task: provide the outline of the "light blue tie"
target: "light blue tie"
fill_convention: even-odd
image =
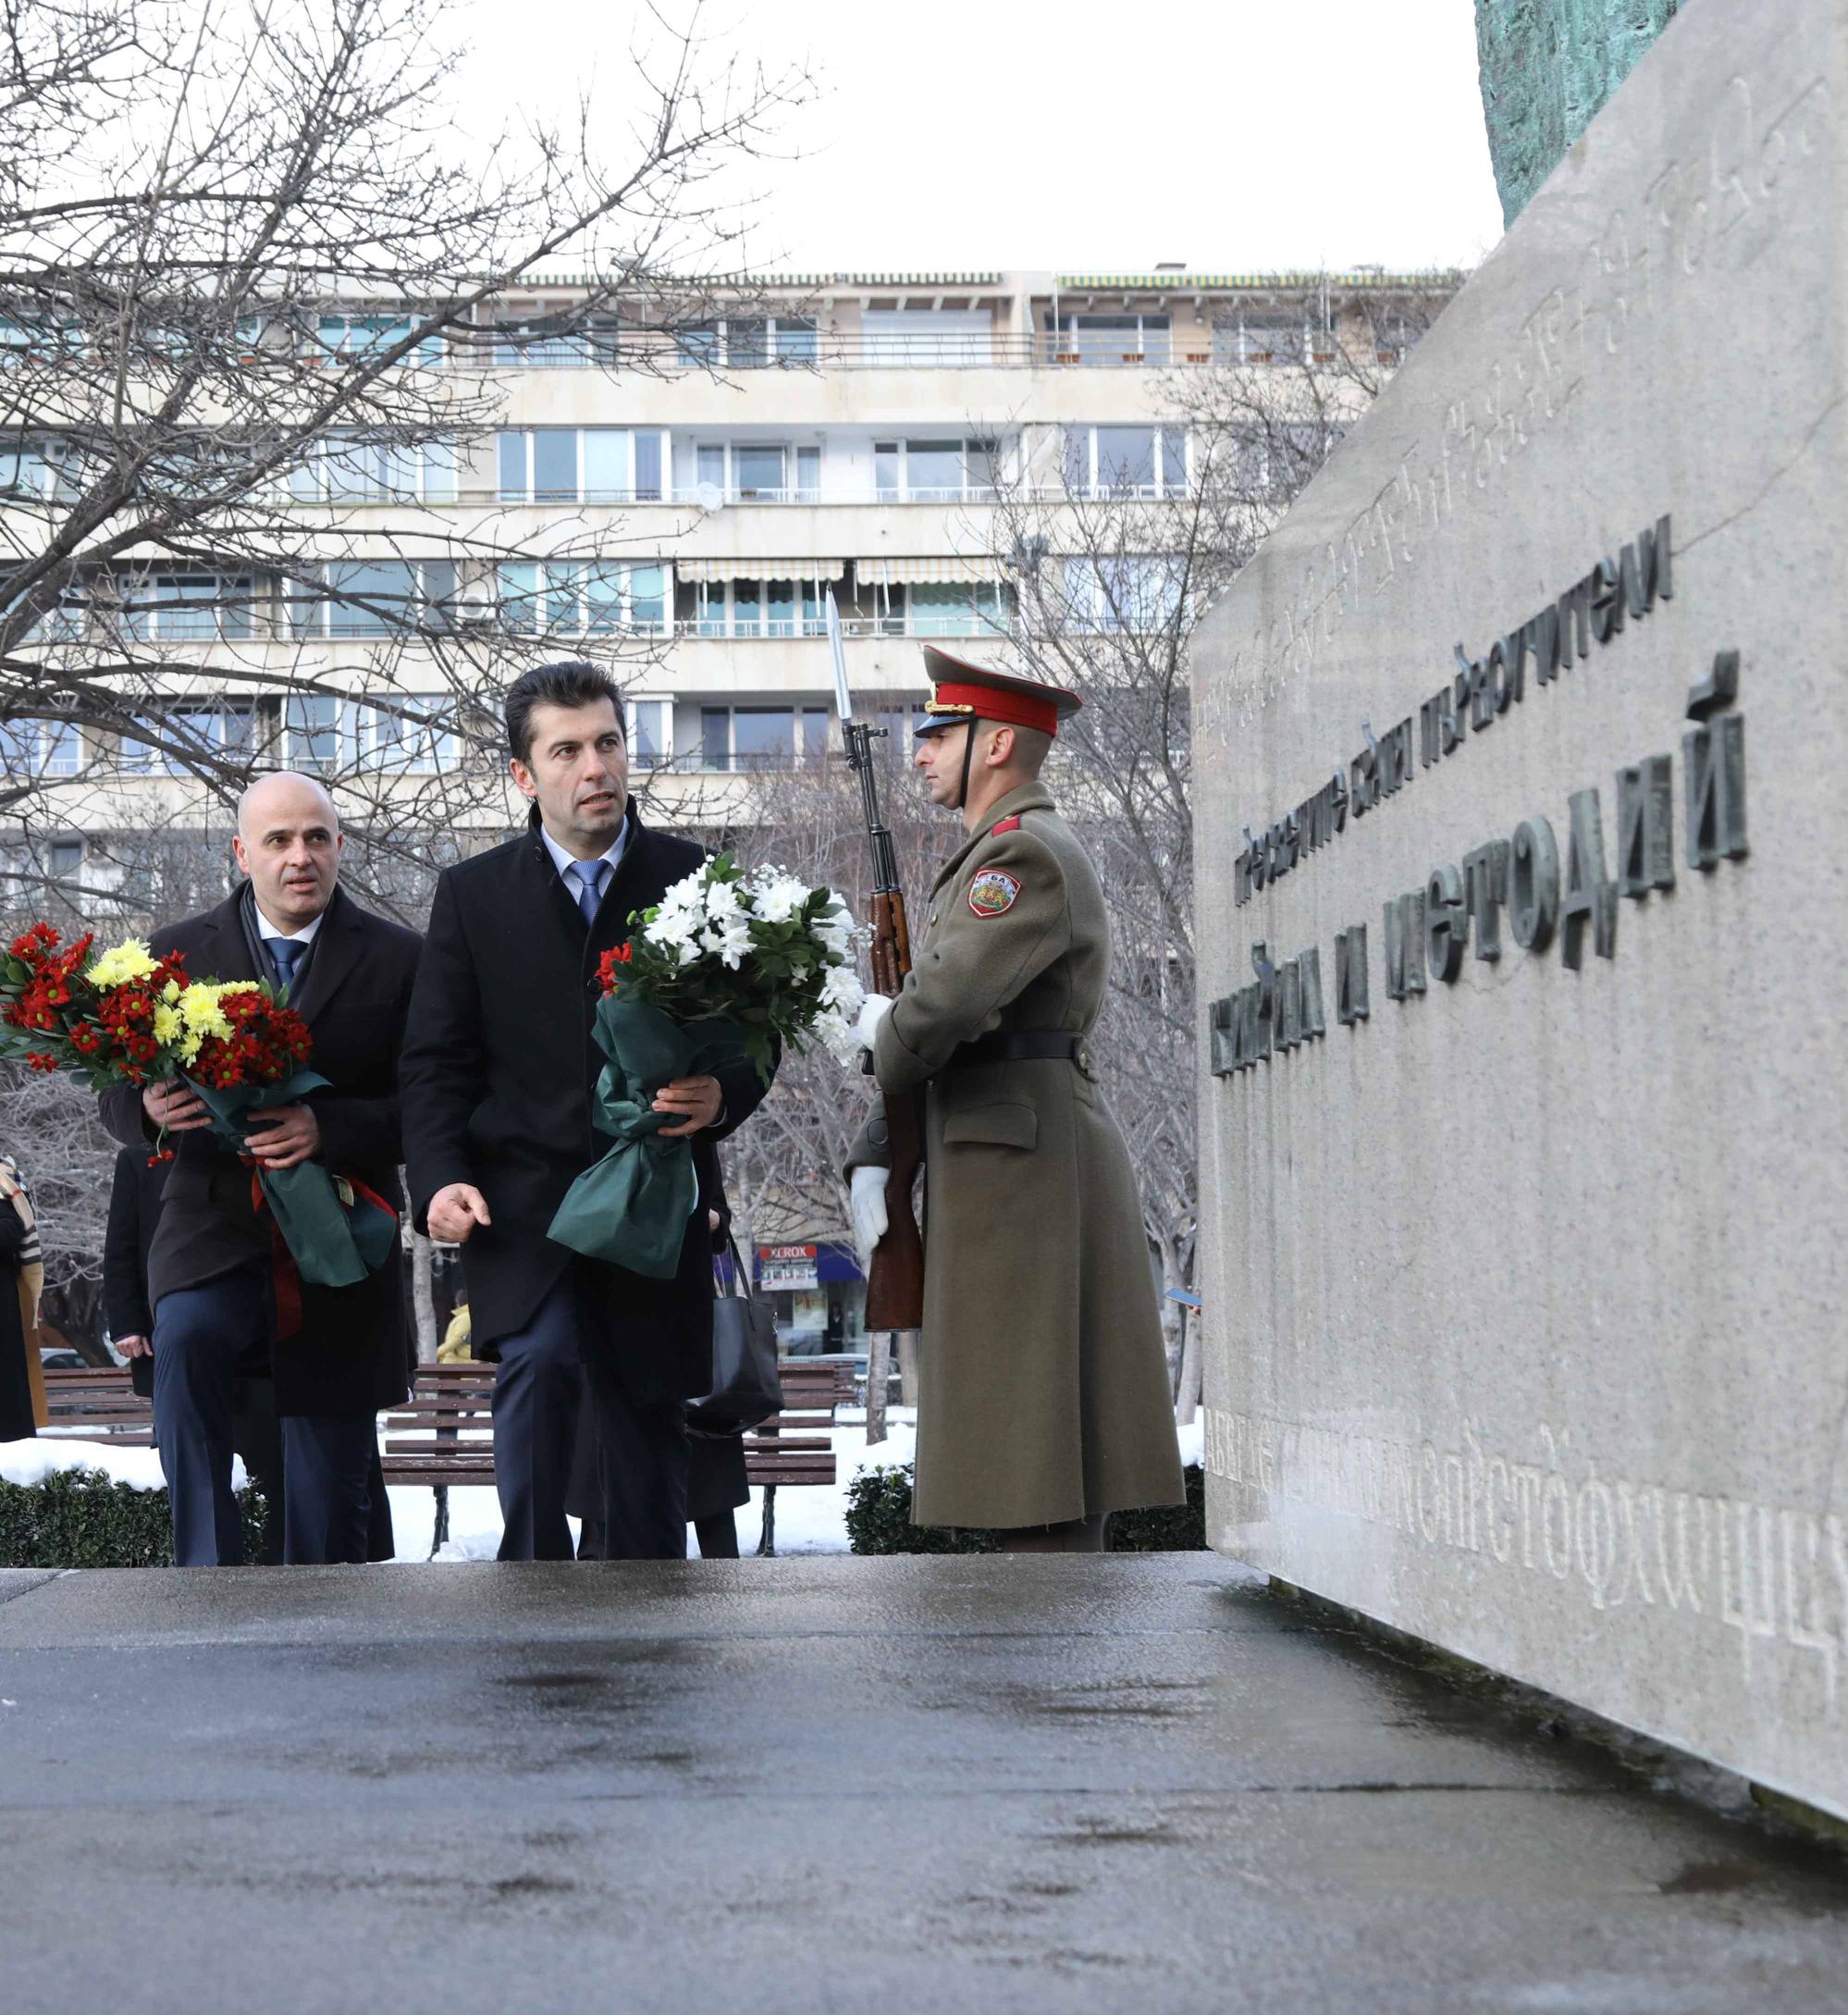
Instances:
[[[272,937],[267,942],[267,948],[282,985],[286,988],[292,986],[295,970],[305,947],[297,941]]]
[[[572,861],[568,870],[579,882],[578,906],[587,924],[593,924],[599,906],[601,881],[608,866],[608,862],[600,859],[593,861]]]

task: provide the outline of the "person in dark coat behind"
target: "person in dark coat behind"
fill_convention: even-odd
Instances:
[[[692,1526],[701,1559],[739,1557],[734,1511],[748,1503],[750,1492],[741,1428],[705,1428],[689,1416],[686,1522]],[[607,1558],[600,1514],[593,1415],[587,1403],[580,1406],[566,1507],[568,1514],[582,1520],[577,1556],[581,1561]],[[708,1212],[715,1258],[725,1253],[730,1219],[729,1207],[722,1203]]]
[[[276,1315],[269,1220],[253,1206],[252,1168],[214,1139],[197,1096],[178,1085],[111,1088],[100,1099],[105,1125],[128,1146],[152,1142],[164,1125],[175,1147],[148,1259],[156,1427],[173,1507],[176,1562],[185,1566],[242,1560],[241,1521],[230,1487],[235,1366],[251,1347],[266,1348],[284,1445],[285,1555],[290,1563],[363,1562],[370,1551],[376,1410],[401,1403],[408,1390],[401,1255],[395,1242],[383,1267],[351,1288],[301,1285],[299,1326],[282,1336]],[[218,908],[155,934],[155,954],[183,953],[191,974],[222,980],[265,978],[284,987],[313,1034],[312,1068],[329,1082],[296,1105],[257,1115],[245,1151],[276,1169],[314,1159],[392,1201],[400,1193],[397,1050],[418,956],[416,934],[357,906],[336,885],[341,837],[332,799],[318,780],[282,772],[253,783],[240,806],[237,854],[248,883]]]
[[[123,1147],[115,1164],[103,1259],[103,1310],[111,1343],[128,1362],[132,1390],[145,1400],[153,1398],[153,1313],[148,1301],[148,1263],[167,1173],[167,1164],[152,1160],[142,1147]],[[265,1496],[265,1525],[258,1563],[270,1566],[284,1562],[283,1438],[269,1368],[267,1341],[262,1340],[246,1352],[234,1369],[232,1447]],[[371,1478],[367,1559],[376,1563],[394,1557],[390,1507],[380,1466]]]
[[[605,1059],[592,1037],[601,954],[628,941],[631,919],[703,865],[701,847],[644,826],[629,796],[620,689],[598,666],[572,663],[531,667],[509,686],[505,706],[512,776],[534,807],[524,835],[445,870],[437,885],[400,1063],[407,1175],[416,1226],[463,1248],[476,1358],[499,1361],[493,1403],[496,1473],[503,1515],[502,1560],[573,1558],[566,1499],[580,1390],[586,1379],[597,1422],[602,1525],[611,1558],[684,1558],[687,1453],[683,1401],[704,1393],[711,1377],[712,1284],[706,1210],[719,1189],[715,1144],[756,1109],[765,1087],[748,1061],[661,1087],[654,1109],[673,1118],[659,1138],[689,1140],[697,1188],[675,1275],[663,1280],[578,1255],[547,1235],[564,1193],[610,1145],[592,1122],[593,1094]]]
[[[15,1164],[0,1156],[0,1442],[36,1437],[43,1378],[36,1379],[38,1341],[35,1315],[41,1270],[38,1234]]]

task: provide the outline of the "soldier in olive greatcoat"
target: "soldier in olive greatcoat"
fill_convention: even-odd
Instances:
[[[882,1093],[925,1093],[926,1269],[914,1514],[917,1524],[1003,1527],[1011,1551],[1101,1551],[1110,1512],[1184,1500],[1153,1279],[1134,1173],[1086,1049],[1104,996],[1111,945],[1103,894],[1090,860],[1038,777],[1061,718],[1081,705],[1077,695],[925,650],[935,694],[917,729],[917,760],[935,804],[961,811],[968,837],[937,876],[913,968],[896,999],[870,998],[860,1026]],[[849,1155],[857,1236],[865,1252],[885,1230],[883,1116],[876,1110]]]

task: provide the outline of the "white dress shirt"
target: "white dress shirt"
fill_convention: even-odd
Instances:
[[[578,890],[582,878],[568,871],[577,864],[576,859],[559,844],[541,822],[539,830],[541,838],[575,905],[578,901]],[[626,847],[629,828],[626,809],[624,818],[613,843],[598,859],[609,867],[610,875],[604,879],[603,889],[607,888],[619,865]]]
[[[266,940],[279,939],[298,943],[305,949],[314,940],[325,920],[326,910],[294,932],[284,931],[270,921],[258,904],[257,909],[259,936]]]

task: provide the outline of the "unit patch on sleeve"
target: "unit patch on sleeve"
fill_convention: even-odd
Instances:
[[[1021,884],[1013,875],[997,869],[989,869],[978,873],[971,882],[967,899],[970,910],[980,919],[1001,915],[1011,907],[1019,894]]]

